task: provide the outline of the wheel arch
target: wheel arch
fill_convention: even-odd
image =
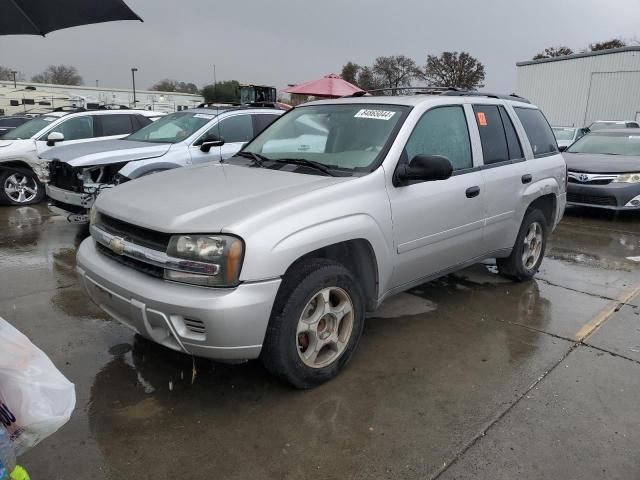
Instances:
[[[354,238],[325,246],[306,253],[293,261],[286,270],[285,275],[294,268],[301,262],[316,258],[326,259],[335,261],[343,265],[352,272],[356,280],[362,288],[365,299],[367,311],[373,311],[377,306],[379,283],[378,263],[373,247],[369,241],[363,238]]]

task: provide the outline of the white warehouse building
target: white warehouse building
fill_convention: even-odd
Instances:
[[[633,120],[640,121],[640,47],[634,46],[608,50],[576,54],[563,57],[544,59],[517,63],[517,94],[527,98],[542,109],[552,125],[585,127],[597,120]]]

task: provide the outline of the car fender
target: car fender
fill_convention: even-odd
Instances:
[[[523,199],[521,211],[518,214],[519,223],[521,223],[527,209],[536,199],[546,195],[553,195],[557,199],[563,190],[555,177],[545,177],[545,178],[535,181],[527,186],[523,193]],[[553,215],[557,215],[557,204],[556,207],[556,211]]]
[[[378,274],[378,292],[387,291],[393,268],[391,242],[384,233],[384,227],[379,224],[372,215],[365,213],[355,213],[307,225],[300,229],[290,232],[268,246],[261,245],[261,240],[258,235],[252,238],[245,239],[247,245],[241,279],[246,280],[254,280],[281,277],[294,262],[304,256],[319,249],[351,240],[364,240],[369,244],[375,257],[375,261]],[[391,229],[390,218],[387,227]]]
[[[173,148],[161,157],[132,161],[128,162],[119,172],[122,176],[132,179],[138,178],[155,170],[166,170],[185,166],[191,163],[188,152],[184,149],[173,150]]]

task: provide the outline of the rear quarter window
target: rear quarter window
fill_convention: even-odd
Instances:
[[[558,153],[558,149],[556,139],[548,122],[540,110],[528,108],[516,107],[514,109],[523,126],[531,146],[535,158],[541,157],[552,154]]]

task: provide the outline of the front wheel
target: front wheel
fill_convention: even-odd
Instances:
[[[25,168],[12,168],[0,169],[0,204],[20,206],[38,203],[44,198],[44,188],[37,178],[34,172]]]
[[[503,275],[519,281],[523,281],[530,280],[537,272],[544,257],[549,229],[544,214],[539,210],[530,210],[526,214],[517,237],[516,242],[509,257],[501,259],[497,259],[497,265],[499,273]]]
[[[325,382],[334,377],[346,364],[357,347],[364,325],[364,298],[350,271],[339,263],[322,259],[311,259],[294,266],[285,276],[274,305],[261,356],[262,362],[271,373],[298,388],[310,388]]]

